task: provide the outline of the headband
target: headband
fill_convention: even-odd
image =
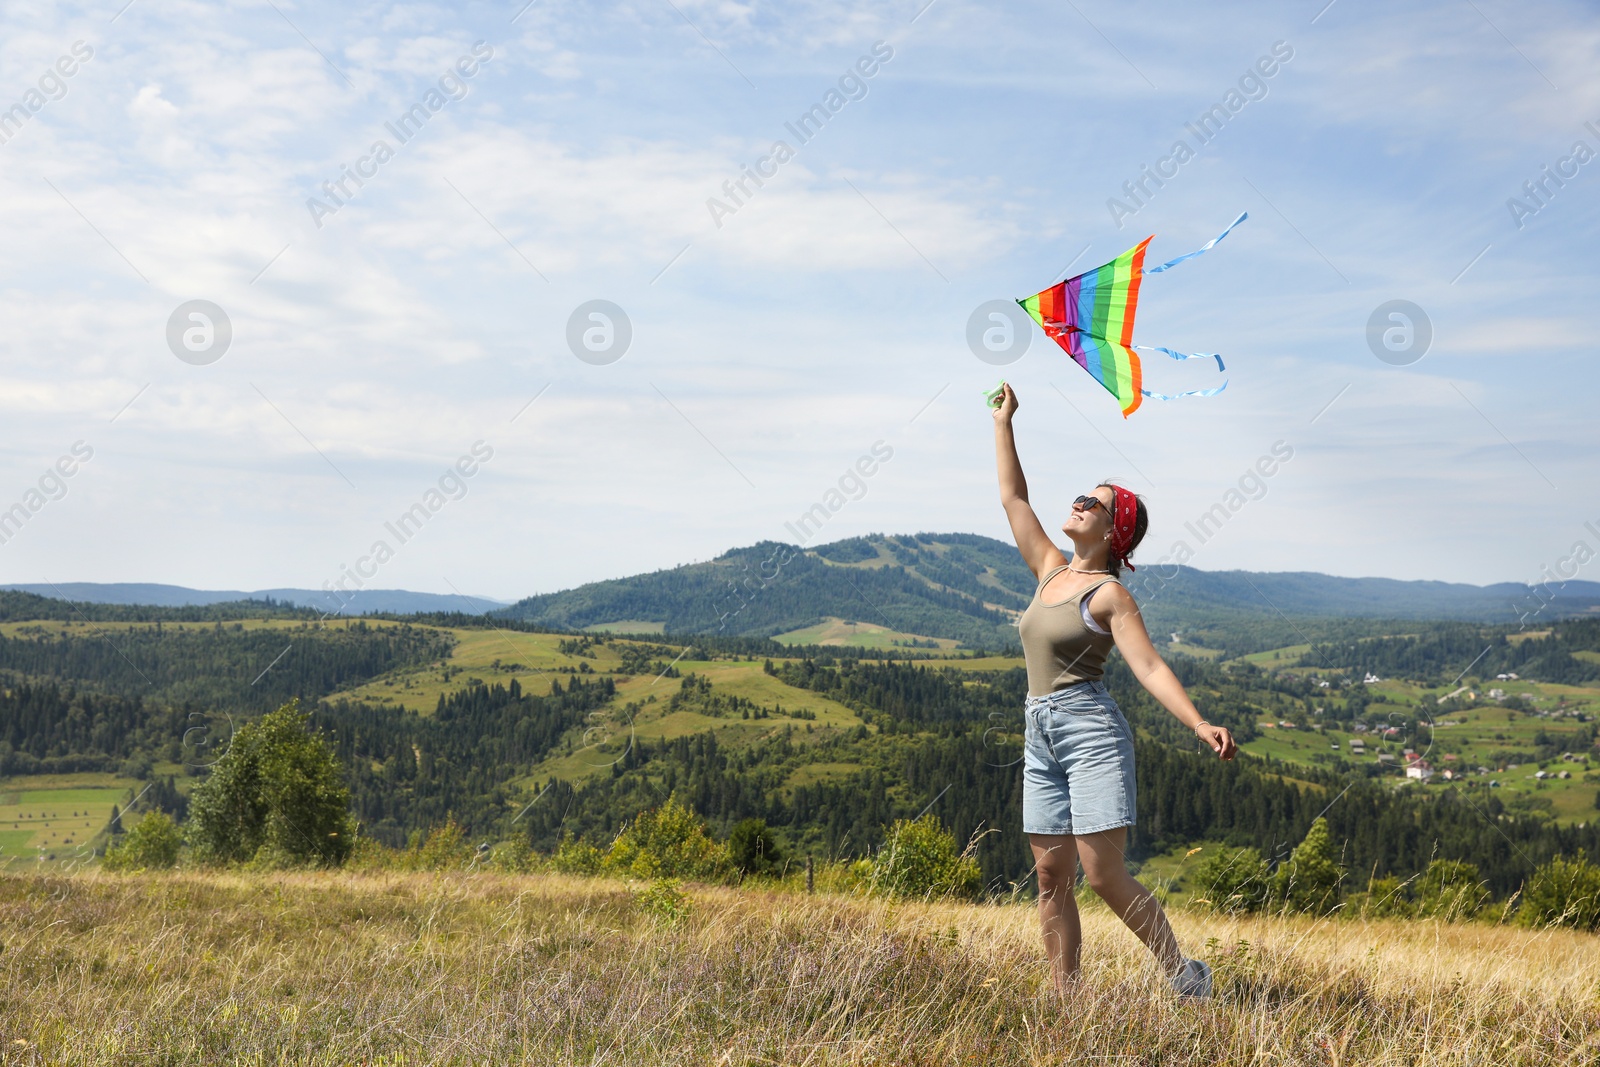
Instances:
[[[1137,570],[1126,558],[1132,550],[1137,514],[1137,499],[1135,494],[1118,485],[1110,485],[1114,492],[1113,519],[1113,530],[1110,542],[1110,549],[1113,559],[1131,571]]]

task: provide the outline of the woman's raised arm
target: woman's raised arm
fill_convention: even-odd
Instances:
[[[1015,542],[1025,562],[1036,577],[1041,577],[1051,569],[1065,564],[1067,560],[1045,532],[1029,502],[1027,486],[1016,448],[1012,426],[1012,418],[1019,405],[1016,395],[1008,383],[1003,383],[1003,394],[993,413],[998,477],[1001,502],[1006,512]]]

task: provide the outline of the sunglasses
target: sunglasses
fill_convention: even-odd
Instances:
[[[1073,508],[1087,512],[1098,506],[1110,516],[1110,511],[1100,497],[1092,495],[1079,495],[1073,501]]]

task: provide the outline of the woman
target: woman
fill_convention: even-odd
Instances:
[[[1184,997],[1210,997],[1211,968],[1201,960],[1184,958],[1162,908],[1152,894],[1128,873],[1123,859],[1127,828],[1135,822],[1135,771],[1131,728],[1101,681],[1105,658],[1115,645],[1143,686],[1166,708],[1225,759],[1233,758],[1237,747],[1229,732],[1204,721],[1151,643],[1136,604],[1117,576],[1147,531],[1146,505],[1128,490],[1105,482],[1077,500],[1061,529],[1074,544],[1070,563],[1050,540],[1031,506],[1011,427],[1018,399],[1007,383],[994,412],[1000,496],[1021,555],[1040,582],[1019,623],[1029,682],[1024,767],[1024,825],[1036,863],[1041,929],[1055,987],[1062,993],[1074,987],[1079,972],[1081,932],[1074,894],[1076,867],[1081,860],[1088,884],[1151,950],[1176,991]]]

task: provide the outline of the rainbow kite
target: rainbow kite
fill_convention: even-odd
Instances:
[[[1209,250],[1249,215],[1243,212],[1223,232],[1200,249],[1148,270],[1143,267],[1146,249],[1153,235],[1108,263],[1057,284],[1018,302],[1055,342],[1119,401],[1125,418],[1139,407],[1144,396],[1167,400],[1188,396],[1212,396],[1222,391],[1228,382],[1210,389],[1188,391],[1170,396],[1143,389],[1141,361],[1135,350],[1161,352],[1176,360],[1215,358],[1220,372],[1226,370],[1220,355],[1213,353],[1180,353],[1164,347],[1133,344],[1132,337],[1142,276],[1159,273]]]

